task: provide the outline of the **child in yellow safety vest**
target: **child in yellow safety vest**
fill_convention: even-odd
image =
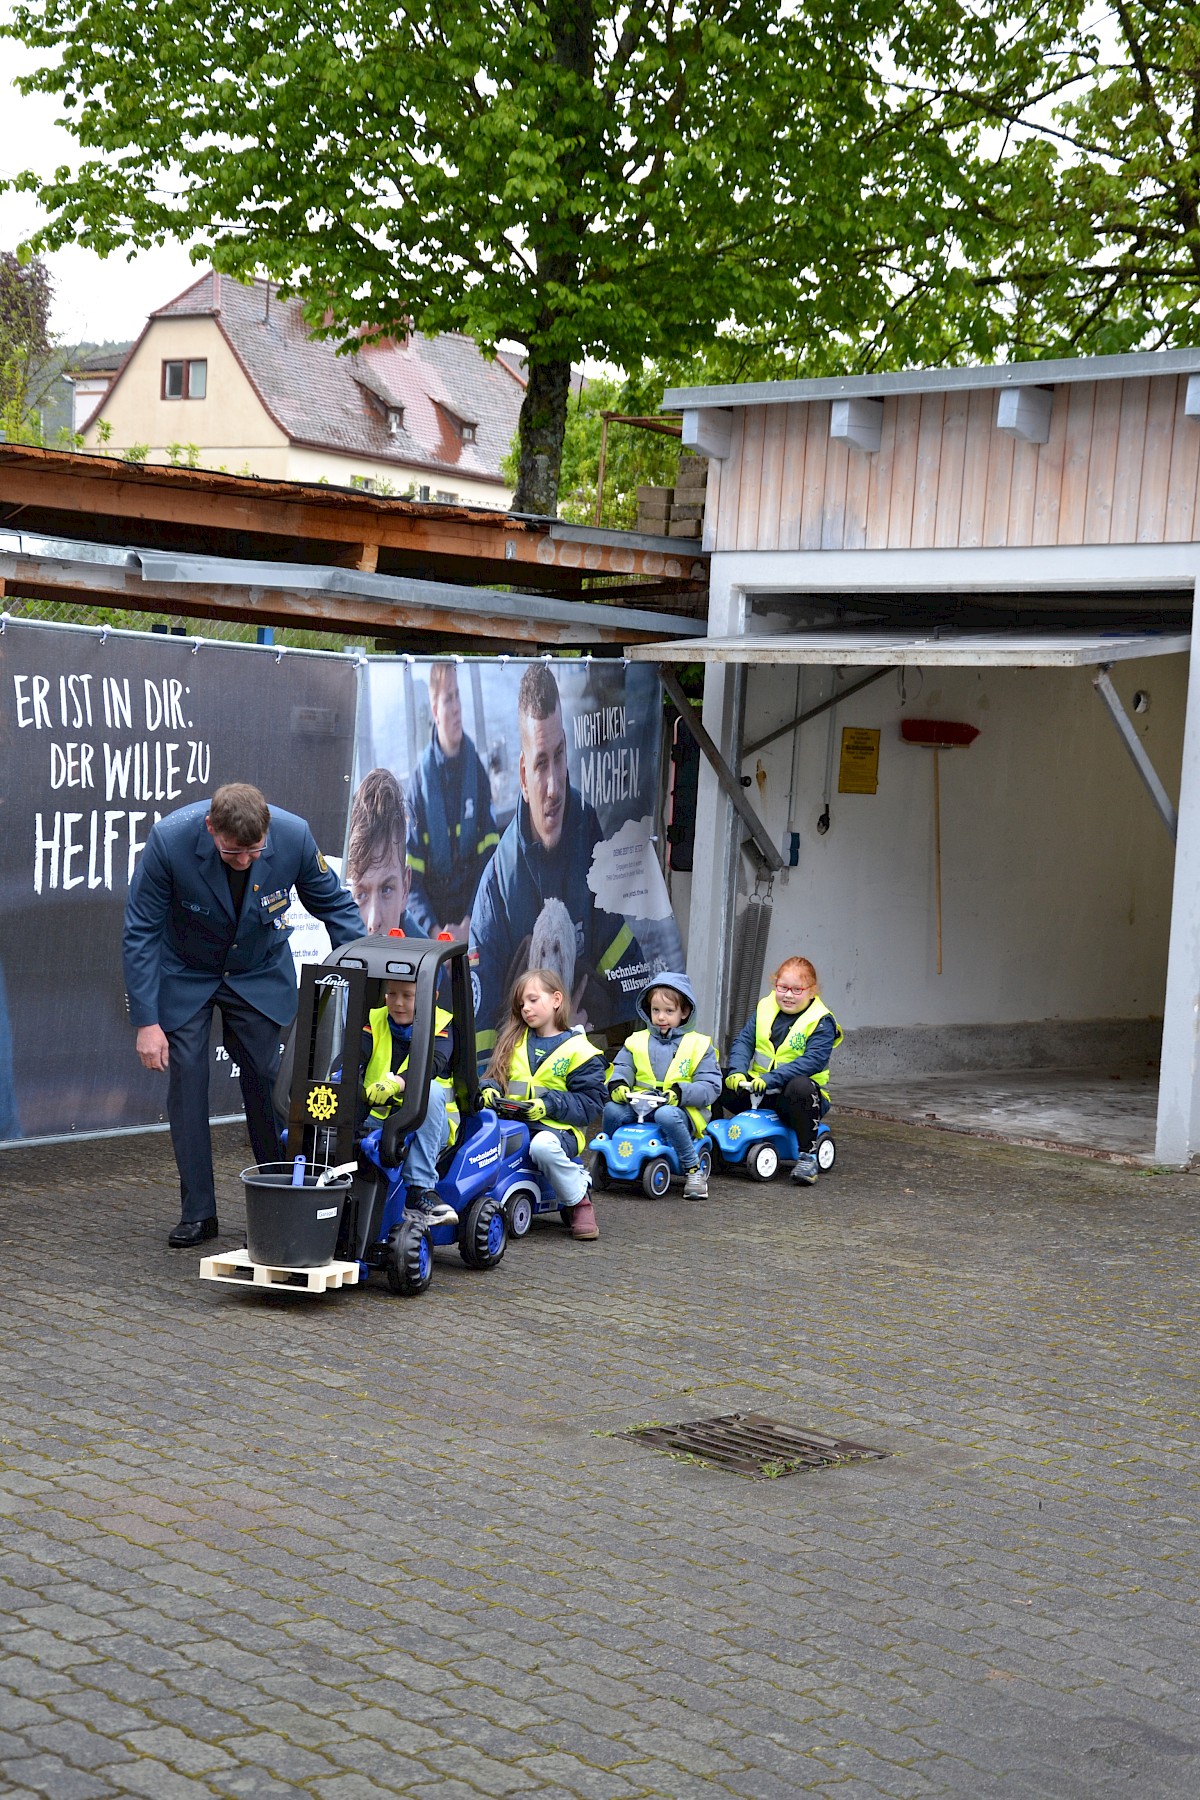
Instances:
[[[406,1211],[434,1221],[447,1210],[435,1190],[438,1157],[451,1140],[458,1123],[458,1113],[446,1081],[452,1056],[451,1015],[440,1008],[436,1009],[433,1078],[430,1083],[425,1118],[407,1139],[398,1173],[404,1179]],[[406,1084],[416,992],[415,981],[389,981],[384,984],[384,1005],[369,1012],[360,1057],[364,1095],[369,1109],[361,1125],[364,1133],[383,1123],[400,1102]]]
[[[832,1013],[819,997],[816,970],[808,958],[788,957],[775,972],[772,991],[761,999],[754,1014],[736,1038],[730,1052],[725,1080],[725,1107],[731,1113],[752,1107],[755,1095],[762,1097],[797,1137],[800,1154],[792,1172],[792,1180],[809,1186],[818,1179],[814,1148],[817,1126],[828,1106],[828,1075],[831,1053],[842,1041],[842,1031]]]
[[[695,996],[686,974],[670,971],[656,976],[637,998],[637,1011],[650,1028],[633,1033],[618,1053],[609,1072],[608,1101],[604,1111],[603,1128],[611,1137],[637,1118],[629,1099],[633,1090],[664,1093],[666,1102],[653,1113],[653,1120],[664,1141],[675,1151],[685,1176],[684,1197],[692,1201],[707,1198],[707,1186],[697,1144],[721,1088],[721,1073],[711,1038],[688,1028],[695,1009]]]
[[[495,1107],[502,1099],[518,1102],[531,1129],[530,1157],[550,1183],[569,1219],[572,1237],[592,1241],[600,1236],[590,1195],[590,1178],[580,1159],[586,1128],[605,1103],[603,1056],[578,1027],[569,1025],[569,1007],[560,974],[544,967],[524,973],[513,986],[508,1017],[499,1032],[485,1075],[481,1098],[485,1106]]]

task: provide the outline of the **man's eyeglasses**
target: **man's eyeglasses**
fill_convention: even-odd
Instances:
[[[256,860],[261,856],[265,848],[266,838],[262,839],[258,844],[251,846],[225,842],[214,833],[213,838],[215,846],[222,859],[247,857],[251,860]]]

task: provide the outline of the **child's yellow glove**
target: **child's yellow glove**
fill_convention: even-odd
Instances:
[[[494,1110],[499,1106],[503,1097],[498,1089],[492,1086],[486,1086],[480,1090],[480,1102],[483,1107]]]
[[[735,1071],[725,1077],[725,1086],[728,1091],[735,1092],[749,1085],[747,1076],[743,1073]]]
[[[366,1097],[373,1106],[380,1106],[391,1103],[403,1094],[405,1085],[403,1078],[395,1072],[389,1072],[366,1087]]]
[[[629,1102],[631,1090],[625,1083],[619,1083],[610,1088],[609,1093],[610,1099],[615,1103],[623,1104]]]
[[[542,1122],[548,1117],[546,1106],[543,1100],[535,1097],[529,1100],[524,1107],[525,1116],[532,1122]]]
[[[750,1079],[748,1084],[752,1092],[759,1095],[765,1094],[767,1090],[767,1083],[765,1078],[761,1076],[755,1076]]]

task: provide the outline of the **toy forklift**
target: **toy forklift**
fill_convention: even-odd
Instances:
[[[325,1287],[365,1281],[372,1271],[382,1271],[394,1293],[416,1295],[430,1284],[435,1246],[456,1246],[466,1266],[481,1270],[500,1262],[508,1237],[505,1211],[492,1189],[502,1156],[495,1114],[478,1112],[474,1011],[465,944],[395,935],[359,938],[334,950],[322,964],[302,967],[297,1012],[275,1087],[276,1109],[287,1118],[287,1153],[302,1200],[324,1177],[342,1180],[326,1189],[327,1204],[314,1209],[327,1220],[326,1261],[319,1267],[268,1270],[248,1229],[248,1248],[235,1258],[205,1257],[202,1272],[208,1278],[325,1291]],[[449,1077],[462,1121],[458,1136],[438,1160],[437,1194],[443,1205],[433,1219],[406,1211],[404,1180],[398,1173],[407,1136],[423,1122],[433,1070],[437,1004],[447,985],[453,1024],[453,1047]],[[360,1142],[358,1131],[362,1107],[360,1045],[372,1009],[382,1004],[385,981],[415,982],[415,1007],[403,1094],[378,1131]],[[254,1171],[246,1171],[248,1222]]]

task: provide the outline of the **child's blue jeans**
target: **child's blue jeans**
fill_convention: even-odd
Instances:
[[[697,1146],[688,1116],[679,1106],[663,1105],[649,1116],[667,1145],[676,1153],[682,1170],[689,1171],[698,1166],[699,1158]],[[610,1100],[605,1105],[603,1115],[603,1130],[610,1136],[617,1134],[623,1127],[636,1122],[636,1113],[631,1105]]]

